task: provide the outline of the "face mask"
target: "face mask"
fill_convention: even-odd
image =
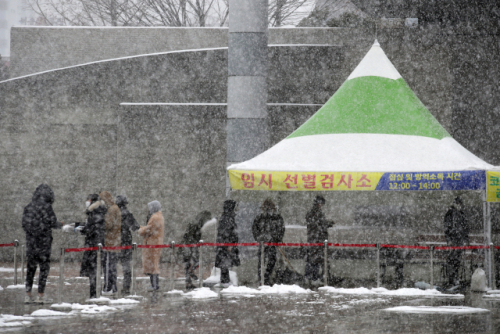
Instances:
[[[91,202],[90,201],[86,201],[86,208],[88,208],[90,206]]]

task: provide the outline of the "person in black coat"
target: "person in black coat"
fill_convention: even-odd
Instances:
[[[179,249],[182,253],[185,271],[185,275],[186,289],[193,289],[196,287],[192,284],[192,280],[196,280],[199,278],[193,273],[199,266],[199,251],[198,247],[185,247]],[[204,224],[212,218],[211,212],[207,211],[201,211],[195,218],[193,222],[189,223],[185,233],[182,240],[184,244],[197,244],[201,240],[202,234],[201,230]]]
[[[127,246],[132,245],[132,231],[137,231],[140,227],[133,215],[127,208],[128,201],[126,196],[120,195],[116,197],[116,205],[120,208],[121,212],[121,246]],[[120,292],[124,295],[128,295],[130,293],[131,279],[131,263],[133,252],[132,248],[125,250],[121,250],[119,257],[122,266],[124,278],[122,291]]]
[[[261,206],[262,213],[255,218],[252,227],[252,231],[254,239],[259,242],[272,243],[278,243],[282,242],[285,231],[284,221],[281,215],[276,212],[276,207],[271,199],[266,199]],[[270,285],[270,278],[276,262],[276,254],[277,250],[276,246],[264,246],[264,258],[267,259],[267,265],[264,277],[264,285]],[[259,246],[258,257],[258,276],[259,284],[261,281],[261,249]]]
[[[445,215],[444,220],[444,231],[447,243],[450,246],[460,246],[469,245],[469,225],[468,220],[463,210],[463,202],[461,198],[457,197],[450,208]],[[455,286],[459,284],[459,271],[463,250],[453,250],[448,253],[447,263],[448,285],[451,286]]]
[[[96,247],[100,244],[104,247],[104,229],[105,223],[104,218],[107,210],[103,202],[100,201],[97,194],[92,194],[87,197],[87,207],[86,212],[87,218],[85,223],[75,229],[85,235],[85,240],[84,247]],[[90,293],[90,298],[96,298],[96,285],[97,263],[97,256],[98,250],[94,251],[84,251],[80,273],[80,277],[89,277]]]
[[[51,244],[53,240],[52,229],[58,229],[62,227],[63,223],[58,221],[52,207],[55,200],[54,194],[51,188],[45,184],[41,184],[36,189],[32,197],[32,201],[24,208],[22,219],[22,227],[26,234],[26,251],[27,261],[26,292],[25,303],[30,303],[34,276],[36,272],[37,264],[40,268],[38,287],[38,296],[35,302],[38,303],[50,302],[50,300],[43,298],[48,274],[50,269]]]
[[[325,199],[321,196],[316,196],[311,210],[306,214],[307,232],[307,243],[322,243],[326,240],[328,240],[328,228],[333,226],[334,222],[330,220],[326,220],[325,216],[321,209],[325,203]],[[323,247],[308,247],[306,261],[305,276],[306,280],[315,281],[320,280],[320,270],[324,265],[324,254]]]
[[[238,243],[238,236],[236,232],[237,225],[236,227],[235,217],[237,208],[237,204],[233,199],[224,201],[223,213],[219,221],[217,232],[217,243]],[[216,249],[216,254],[215,267],[220,268],[221,270],[221,284],[230,284],[229,268],[240,265],[239,252],[237,247],[218,246]]]

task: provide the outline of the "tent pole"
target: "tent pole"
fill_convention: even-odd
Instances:
[[[485,251],[485,264],[487,277],[488,281],[488,285],[490,288],[493,286],[492,281],[493,281],[492,270],[491,251],[490,247],[491,241],[491,229],[490,208],[490,204],[487,200],[486,190],[482,190],[483,210],[483,218],[484,240],[484,245],[489,247]]]

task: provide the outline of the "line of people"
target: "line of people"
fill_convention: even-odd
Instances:
[[[132,246],[132,232],[136,231],[142,237],[144,245],[162,245],[164,241],[164,220],[161,210],[161,204],[157,201],[148,202],[148,215],[145,226],[141,227],[127,207],[128,203],[126,196],[118,195],[115,200],[107,190],[97,194],[90,194],[86,200],[86,221],[64,225],[65,230],[72,230],[85,236],[84,247],[96,247],[100,244],[105,247]],[[48,185],[42,184],[36,188],[31,201],[24,209],[22,223],[26,236],[27,273],[25,303],[44,303],[52,301],[44,297],[45,287],[50,267],[52,236],[52,230],[62,228],[64,223],[58,221],[52,207],[55,200],[54,192]],[[109,250],[101,252],[102,270],[104,274],[103,295],[112,295],[117,293],[117,263],[121,263],[123,269],[124,279],[121,292],[126,295],[130,294],[132,249],[126,250]],[[266,199],[261,206],[261,213],[255,218],[252,228],[254,239],[259,242],[278,243],[283,241],[285,230],[284,221],[272,199]],[[307,242],[318,243],[328,239],[327,229],[333,225],[333,221],[327,220],[322,210],[325,200],[322,196],[316,196],[312,209],[306,214],[307,230]],[[218,222],[216,243],[238,243],[237,225],[235,218],[238,211],[238,203],[233,200],[225,200],[223,207],[223,212]],[[216,250],[215,267],[220,268],[221,273],[220,284],[227,287],[230,283],[229,268],[240,265],[238,247],[218,246]],[[143,273],[149,275],[151,284],[149,290],[154,291],[159,289],[159,265],[161,248],[144,248],[142,252]],[[324,255],[321,248],[311,247],[307,251],[305,274],[306,284],[320,280]],[[89,278],[90,298],[96,298],[97,251],[84,251],[81,265],[80,276]],[[187,289],[194,289],[192,281],[198,279],[195,272],[199,265],[198,248],[181,248]],[[183,237],[183,243],[188,244],[198,243],[201,238],[201,228],[213,217],[209,211],[202,211],[188,227]],[[276,264],[277,246],[264,246],[264,257],[267,264],[264,275],[264,284],[271,285],[270,278]],[[38,291],[38,297],[33,300],[31,293],[36,267],[40,267]],[[261,282],[261,251],[259,247],[258,262],[258,278]]]
[[[148,216],[146,225],[141,227],[127,208],[128,202],[126,196],[116,196],[116,202],[108,191],[104,191],[99,194],[92,194],[87,197],[86,204],[86,221],[65,225],[65,230],[72,229],[76,232],[85,235],[84,247],[96,247],[100,244],[105,247],[132,246],[132,232],[136,231],[143,239],[143,245],[163,245],[164,231],[164,220],[161,210],[161,204],[157,201],[148,202]],[[44,297],[45,288],[50,267],[51,248],[53,239],[51,230],[62,228],[65,223],[58,221],[52,207],[55,200],[54,192],[48,185],[42,184],[36,188],[31,201],[23,210],[22,225],[26,235],[26,254],[27,266],[25,303],[49,303],[53,300]],[[111,295],[117,293],[117,262],[121,263],[124,275],[122,294],[129,294],[131,283],[131,268],[132,250],[107,250],[102,253],[102,268],[104,275],[103,295]],[[150,276],[151,286],[148,290],[159,290],[159,265],[161,249],[148,248],[142,251],[143,262],[143,272]],[[90,293],[90,298],[96,298],[97,251],[84,251],[80,273],[81,277],[89,277]],[[40,269],[38,284],[38,296],[34,300],[31,294],[37,265]]]

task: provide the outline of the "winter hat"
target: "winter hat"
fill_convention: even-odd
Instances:
[[[161,211],[161,206],[160,202],[155,200],[149,203],[148,204],[149,213],[152,215],[153,214],[157,212]]]
[[[46,184],[40,184],[36,189],[33,195],[32,200],[33,202],[42,201],[51,204],[53,204],[55,200],[55,197],[54,193],[50,187]]]
[[[208,211],[202,211],[196,216],[195,221],[201,228],[205,223],[211,219],[212,219],[212,214]]]
[[[459,196],[454,199],[454,204],[456,204],[460,206],[463,206],[463,201]]]
[[[92,201],[90,202],[93,203],[99,200],[99,196],[96,194],[90,194],[87,196],[87,200],[88,200]]]
[[[276,207],[273,201],[269,198],[265,200],[264,201],[262,205],[261,204],[261,209],[262,211],[266,211],[270,210],[275,211],[276,209]]]
[[[315,197],[314,203],[315,205],[319,204],[324,205],[325,203],[326,202],[324,197],[319,195]]]
[[[126,206],[128,203],[127,197],[123,195],[118,195],[115,200],[117,206],[122,207]]]

